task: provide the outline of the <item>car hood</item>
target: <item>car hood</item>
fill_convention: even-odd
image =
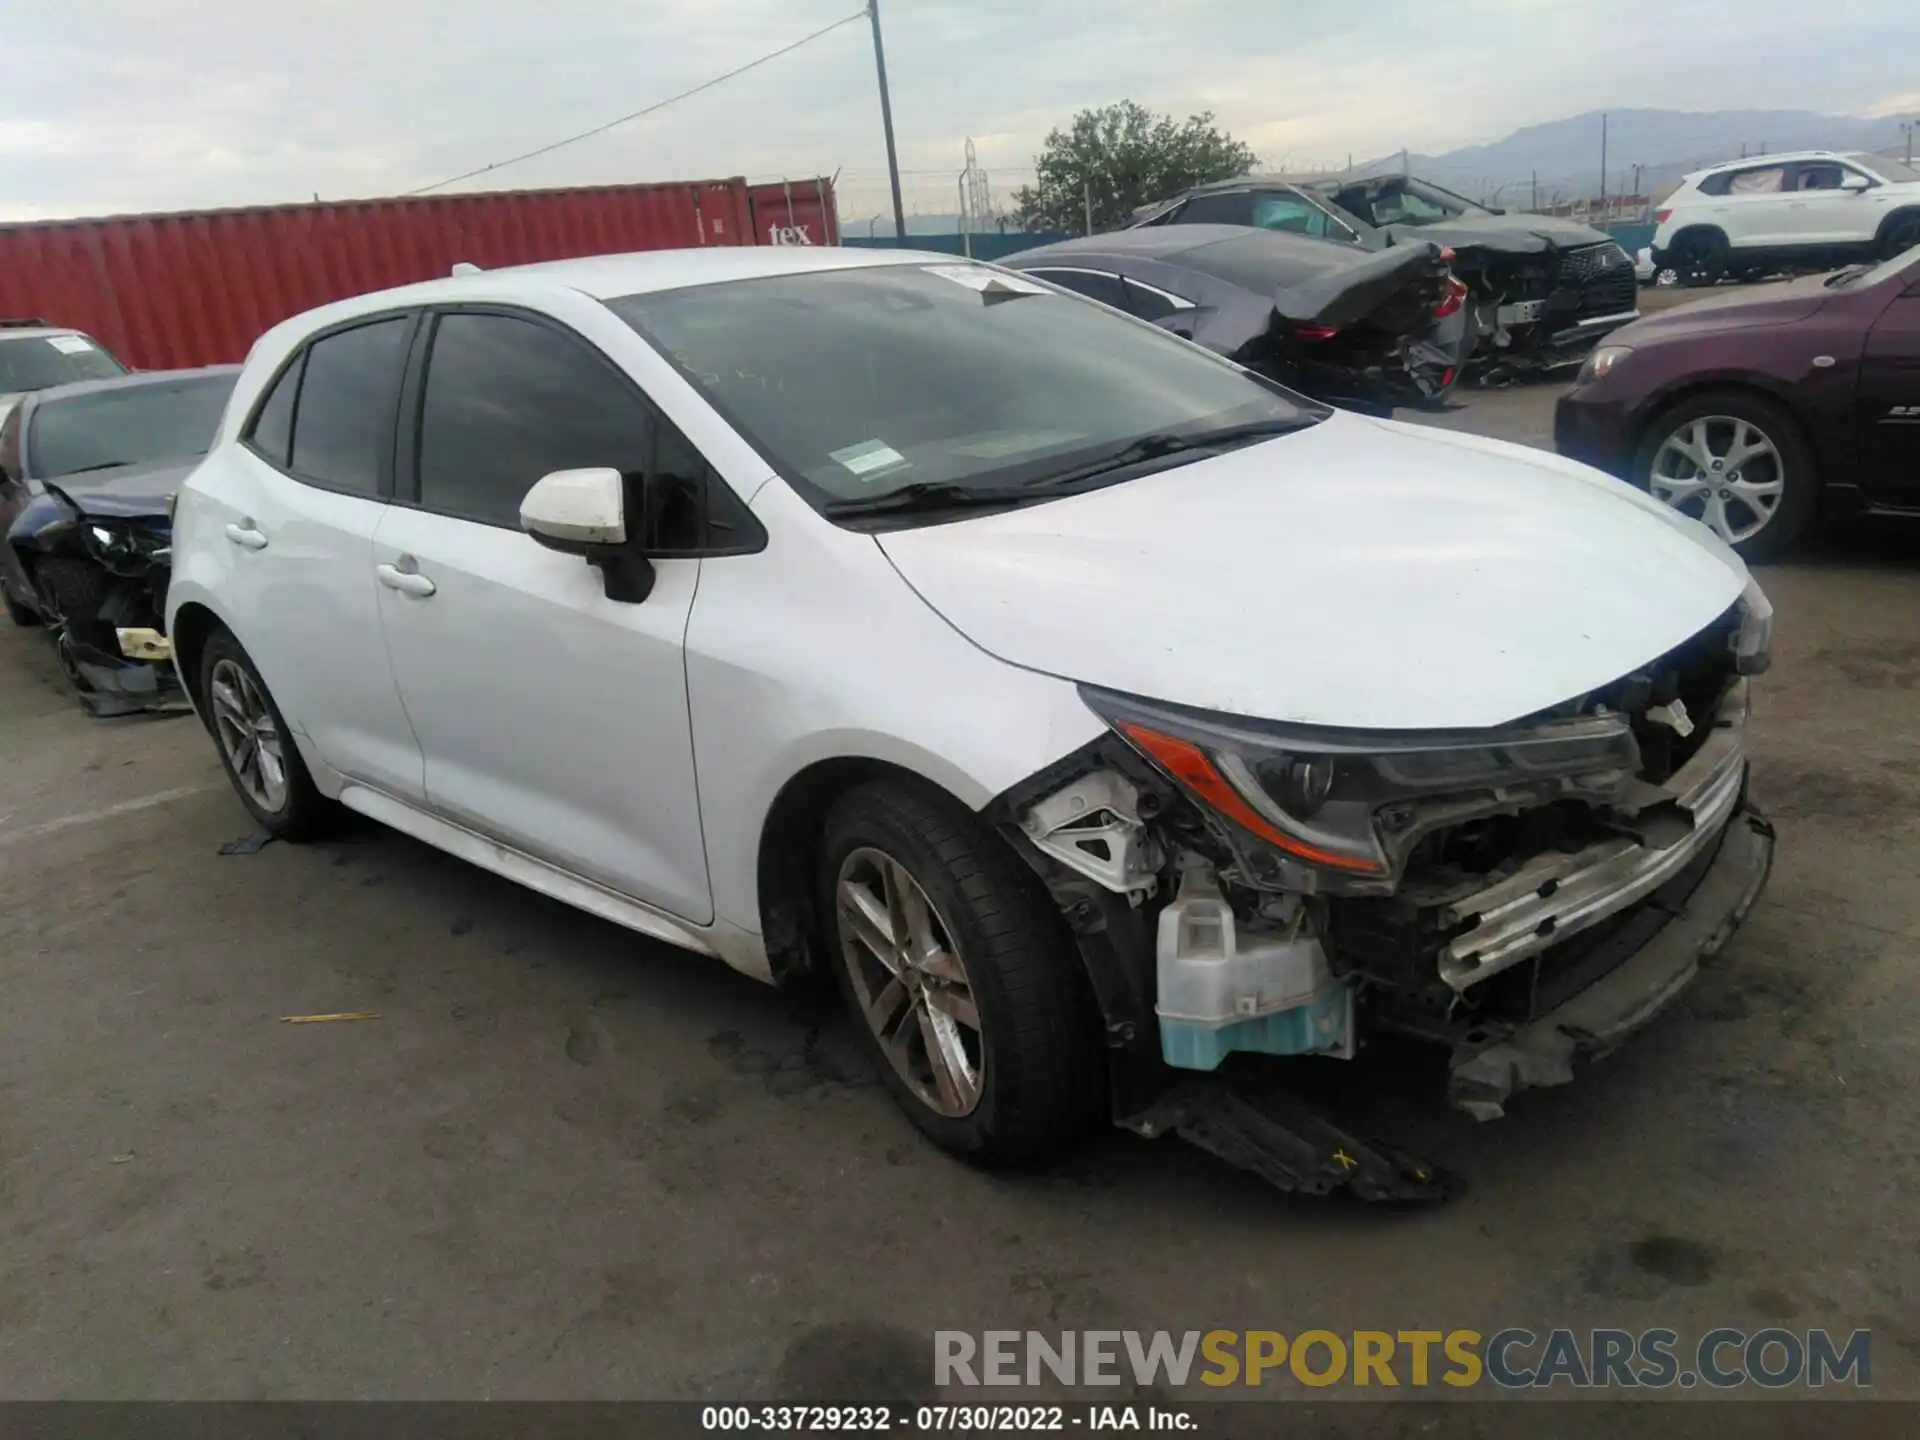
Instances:
[[[1094,491],[1008,512],[881,534],[876,540],[907,582],[960,633],[1003,661],[1086,683],[1218,712],[1310,725],[1387,730],[1482,728],[1518,719],[1598,688],[1672,649],[1727,611],[1749,582],[1744,564],[1703,527],[1587,466],[1499,442],[1339,413],[1308,430]]]
[[[146,518],[167,516],[167,499],[175,493],[198,463],[198,459],[125,466],[58,477],[42,483],[66,497],[83,515],[99,517]]]
[[[1607,344],[1629,346],[1642,341],[1677,338],[1687,334],[1789,324],[1807,319],[1835,297],[1836,292],[1826,288],[1824,276],[1812,276],[1781,284],[1739,288],[1707,296],[1648,316],[1608,335]]]

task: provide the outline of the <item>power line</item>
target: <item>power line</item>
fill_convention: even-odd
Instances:
[[[868,18],[864,9],[835,21],[789,44],[714,78],[648,106],[573,135],[501,161],[491,163],[403,193],[408,196],[418,195],[538,157],[601,134],[696,95],[794,51],[841,27]]]

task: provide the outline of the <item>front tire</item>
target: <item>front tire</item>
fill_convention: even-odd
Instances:
[[[1920,211],[1892,216],[1888,221],[1882,235],[1880,253],[1881,259],[1893,259],[1920,244]]]
[[[918,782],[887,780],[862,785],[841,798],[828,818],[821,858],[822,909],[839,987],[880,1060],[888,1087],[914,1124],[945,1151],[989,1167],[1026,1160],[1074,1141],[1095,1121],[1104,1094],[1105,1074],[1097,1012],[1064,924],[1045,887],[1002,840],[945,794]]]
[[[314,785],[289,728],[254,664],[232,633],[220,629],[205,642],[200,661],[199,697],[223,766],[239,798],[260,826],[282,839],[307,839],[324,831],[329,805]]]
[[[1710,391],[1689,398],[1655,418],[1643,433],[1634,459],[1634,480],[1653,497],[1707,524],[1747,561],[1767,560],[1784,552],[1806,534],[1816,514],[1819,485],[1812,452],[1792,414],[1761,395],[1738,391]]]

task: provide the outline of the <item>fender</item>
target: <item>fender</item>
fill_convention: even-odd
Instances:
[[[14,519],[6,538],[17,551],[53,554],[63,550],[82,520],[82,511],[56,486],[45,485],[43,491],[32,498]]]

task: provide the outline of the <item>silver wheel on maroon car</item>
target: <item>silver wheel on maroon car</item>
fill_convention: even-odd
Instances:
[[[841,864],[835,891],[837,931],[854,1001],[897,1075],[923,1104],[942,1116],[962,1118],[979,1106],[984,1078],[985,1057],[978,1009],[954,934],[919,882],[899,860],[874,847],[862,847],[849,853]]]
[[[1740,544],[1757,536],[1773,519],[1786,493],[1787,469],[1779,445],[1752,421],[1743,417],[1711,414],[1685,419],[1664,438],[1655,452],[1647,483],[1653,497],[1705,523],[1730,544]]]

